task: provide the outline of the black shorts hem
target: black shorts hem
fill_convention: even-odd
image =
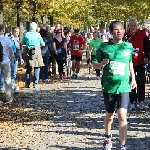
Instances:
[[[71,60],[80,61],[82,61],[82,56],[72,55],[71,56]]]
[[[108,113],[114,113],[116,110],[116,103],[117,105],[117,110],[121,108],[123,108],[127,110],[128,109],[129,99],[129,92],[126,92],[118,94],[114,94],[103,92],[104,100],[105,108]]]

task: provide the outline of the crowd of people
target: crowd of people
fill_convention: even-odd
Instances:
[[[109,31],[106,31],[104,25],[100,25],[99,27],[91,28],[89,32],[87,33],[82,32],[78,29],[71,30],[67,27],[62,28],[62,26],[58,23],[55,27],[51,27],[48,25],[39,26],[33,21],[30,25],[30,30],[24,33],[23,39],[20,42],[19,35],[19,28],[15,27],[11,35],[3,24],[0,24],[0,43],[2,44],[3,58],[1,64],[1,72],[0,76],[1,86],[1,91],[5,91],[6,95],[6,101],[10,103],[13,102],[13,94],[17,92],[18,88],[15,84],[17,73],[18,64],[24,64],[26,69],[25,80],[25,87],[30,89],[31,81],[32,69],[34,69],[34,75],[32,79],[33,85],[34,88],[38,88],[38,82],[49,81],[51,76],[56,76],[56,64],[58,67],[58,72],[60,80],[66,80],[67,77],[66,72],[67,57],[71,54],[72,68],[72,78],[78,78],[80,75],[80,65],[82,60],[83,50],[86,50],[87,64],[90,69],[95,72],[97,81],[101,79],[102,88],[104,99],[104,103],[106,110],[106,116],[104,122],[106,134],[105,137],[104,146],[105,150],[111,150],[112,146],[111,137],[111,126],[116,108],[116,103],[119,123],[119,134],[121,146],[120,147],[121,150],[127,150],[125,145],[127,136],[127,112],[129,102],[131,111],[138,109],[142,111],[145,110],[145,70],[146,72],[145,65],[150,61],[150,41],[149,34],[145,28],[141,29],[138,28],[138,22],[134,17],[129,20],[128,30],[125,32],[124,28],[121,22],[117,21],[112,22],[109,27]],[[24,52],[21,51],[21,46],[25,46]],[[102,78],[100,73],[102,70]]]

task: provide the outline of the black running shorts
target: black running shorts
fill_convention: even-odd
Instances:
[[[82,61],[82,56],[72,55],[71,56],[71,60],[80,61]]]
[[[113,94],[104,92],[103,94],[104,98],[104,102],[106,110],[108,113],[113,113],[116,109],[116,103],[117,105],[117,109],[123,108],[126,109],[128,108],[129,100],[129,92],[126,92],[118,94]]]

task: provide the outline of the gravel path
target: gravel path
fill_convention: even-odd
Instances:
[[[103,142],[104,129],[103,124],[104,116],[105,112],[102,95],[100,87],[100,81],[95,79],[93,74],[89,80],[87,73],[87,69],[83,69],[81,76],[78,80],[74,80],[68,79],[67,81],[60,83],[61,82],[56,82],[52,84],[46,84],[41,86],[38,90],[32,89],[25,89],[20,91],[20,94],[16,96],[16,101],[11,107],[3,106],[0,110],[1,115],[0,118],[0,150],[70,150],[103,150],[102,144]],[[150,135],[149,114],[149,110],[147,109],[146,113],[142,113],[138,112],[128,114],[129,129],[128,134],[127,147],[131,150],[150,150]],[[116,116],[114,120],[112,133],[113,135],[113,149],[118,150],[119,145],[118,132],[118,121]]]

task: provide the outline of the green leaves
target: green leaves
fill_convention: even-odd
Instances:
[[[41,15],[44,14],[49,15],[53,15],[54,19],[54,23],[56,23],[60,22],[64,25],[72,25],[75,27],[79,27],[79,25],[85,26],[90,25],[96,25],[100,22],[103,21],[108,23],[113,19],[117,19],[122,21],[126,21],[131,17],[136,17],[140,23],[146,16],[146,18],[150,17],[149,13],[150,7],[150,5],[148,1],[142,0],[141,1],[137,0],[138,1],[132,0],[114,0],[116,1],[104,0],[74,0],[68,1],[70,0],[56,0],[58,1],[53,0],[49,1],[50,0],[36,0],[37,4],[37,11],[36,16],[38,17],[40,22],[41,22]],[[6,4],[6,2],[3,3],[4,9],[4,22],[9,25],[10,23],[13,27],[16,23],[16,4],[13,0],[9,0]],[[22,15],[23,20],[26,21],[33,16],[33,12],[34,8],[33,4],[33,0],[24,0],[22,5],[20,9],[19,10]],[[47,24],[49,21],[47,17],[47,19]]]

